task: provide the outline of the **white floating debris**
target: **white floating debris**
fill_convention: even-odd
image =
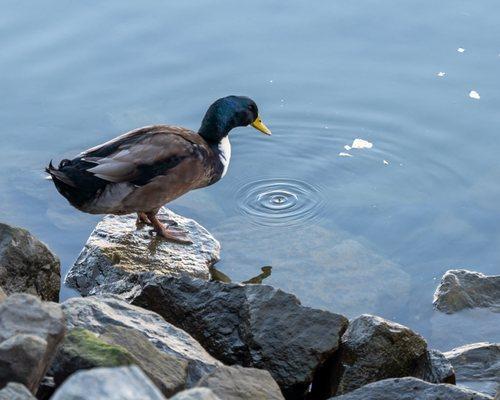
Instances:
[[[340,152],[338,155],[342,157],[352,157],[352,155],[348,153],[344,152]]]
[[[457,50],[457,52],[461,53],[465,52],[465,49],[461,47],[460,46]]]
[[[348,151],[351,150],[351,146],[347,145],[346,146],[345,144],[344,149]]]
[[[268,82],[272,84],[273,82],[273,80],[268,80],[270,81]]]
[[[363,139],[356,138],[353,142],[351,146],[354,149],[363,149],[365,148],[369,149],[373,147],[373,143],[370,142]]]
[[[389,165],[389,162],[388,161],[384,159],[383,162],[384,165]]]
[[[437,73],[437,76],[440,77],[444,77],[446,74],[447,73],[441,71]]]
[[[470,98],[478,100],[480,99],[480,96],[478,92],[473,90],[471,92],[470,90],[469,96]]]

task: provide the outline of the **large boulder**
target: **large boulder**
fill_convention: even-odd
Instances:
[[[4,388],[0,390],[0,400],[37,400],[26,387],[18,383],[12,382],[7,384]]]
[[[428,400],[492,400],[492,397],[452,385],[448,384],[432,384],[416,378],[409,377],[399,378],[387,379],[372,383],[364,386],[347,394],[331,398],[331,400]]]
[[[442,381],[453,382],[453,370],[447,361],[436,351],[431,352],[427,351],[427,344],[423,337],[404,326],[373,315],[362,315],[352,321],[342,338],[340,357],[340,370],[334,378],[333,393],[342,394],[352,391],[372,382],[390,378],[409,376],[416,376],[420,378],[425,378],[437,383]]]
[[[449,270],[443,276],[440,284],[435,291],[433,305],[440,311],[450,314],[466,308],[474,308],[479,307],[488,308],[496,312],[500,311],[500,275],[492,276],[487,276],[481,273],[462,269],[460,270]]]
[[[26,230],[0,223],[0,284],[7,294],[19,292],[32,294],[40,296],[42,300],[51,301],[59,301],[60,279],[60,261],[46,246]]]
[[[256,399],[277,400],[283,400],[284,398],[277,384],[267,371],[253,368],[245,368],[237,366],[231,367],[223,366],[217,368],[209,374],[201,379],[197,386],[202,387],[210,388],[215,395],[225,400],[252,400]]]
[[[151,376],[161,377],[167,388],[172,386],[179,387],[177,383],[181,376],[185,381],[182,386],[191,387],[203,376],[210,372],[221,363],[207,353],[199,343],[184,331],[167,322],[158,314],[129,304],[121,299],[112,296],[102,297],[91,296],[84,298],[72,298],[62,304],[63,309],[66,316],[68,329],[83,328],[99,335],[99,339],[126,349]],[[170,378],[164,376],[170,369],[171,373]],[[155,349],[148,345],[153,344]]]
[[[159,390],[141,370],[136,366],[127,366],[129,367],[106,368],[98,368],[77,372],[67,379],[64,383],[55,393],[51,400],[95,400],[99,399],[112,400],[165,400],[165,398]]]
[[[69,286],[78,290],[83,295],[100,293],[99,287],[105,285],[113,285],[129,275],[151,272],[158,275],[177,276],[184,275],[208,280],[210,276],[209,267],[219,260],[220,250],[219,242],[206,230],[195,221],[178,215],[167,209],[162,209],[159,214],[160,219],[175,225],[186,233],[193,243],[189,245],[173,243],[151,235],[151,230],[150,226],[136,227],[136,215],[107,215],[98,224],[90,236],[82,251],[66,276],[65,283]]]
[[[130,300],[135,304],[157,312],[170,322],[192,334],[212,355],[228,364],[236,364],[268,370],[278,383],[287,398],[300,398],[308,388],[319,368],[332,358],[338,348],[340,337],[347,327],[348,321],[344,316],[303,306],[295,296],[266,285],[253,285],[227,284],[182,278],[154,277],[144,282],[133,281],[128,293],[135,293]]]
[[[458,384],[469,388],[475,390],[494,396],[495,392],[500,386],[500,343],[475,343],[459,347],[444,353],[455,369]]]
[[[60,306],[54,303],[40,301],[37,297],[26,294],[13,294],[0,303],[0,388],[10,382],[18,382],[23,384],[31,391],[35,393],[49,366],[57,346],[63,338],[65,333],[64,316]]]

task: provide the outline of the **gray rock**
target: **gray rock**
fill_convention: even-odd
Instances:
[[[221,400],[212,390],[208,388],[201,387],[199,388],[194,388],[183,391],[170,398],[170,400]]]
[[[0,387],[11,381],[16,381],[22,383],[30,390],[35,393],[50,364],[52,358],[58,345],[64,337],[65,329],[64,317],[61,308],[58,304],[48,302],[44,303],[34,296],[26,294],[13,294],[0,304]]]
[[[106,400],[165,400],[165,398],[144,373],[136,366],[127,366],[129,367],[107,368],[98,368],[77,372],[68,378],[60,388],[55,393],[51,400],[95,400],[99,399]]]
[[[404,378],[396,378],[383,380],[369,384],[351,392],[337,397],[334,397],[330,400],[430,400],[492,400],[492,397],[448,384],[432,384],[413,377],[408,377]]]
[[[433,383],[444,383],[455,384],[456,382],[455,372],[452,365],[445,356],[444,354],[436,350],[428,350],[418,361],[415,371],[412,374],[413,377],[419,378],[425,381]]]
[[[40,296],[42,300],[51,301],[59,301],[60,279],[60,261],[46,246],[26,230],[0,223],[0,284],[7,294],[19,292],[28,293]]]
[[[8,384],[4,388],[0,390],[0,400],[37,400],[26,387],[18,383],[12,382]]]
[[[283,400],[284,398],[278,386],[270,374],[266,371],[253,368],[245,368],[237,366],[231,367],[223,366],[214,370],[213,372],[201,379],[197,386],[210,388],[215,395],[225,400],[253,400],[257,399],[276,400]]]
[[[457,380],[457,384],[494,396],[496,391],[500,386],[500,344],[496,343],[476,343],[463,346],[444,353],[455,369]]]
[[[210,279],[209,267],[219,260],[220,244],[205,229],[193,220],[182,217],[167,209],[162,209],[159,215],[162,220],[169,220],[187,233],[189,237],[194,243],[190,245],[172,243],[150,235],[150,226],[136,228],[136,215],[126,215],[122,216],[108,215],[98,224],[90,236],[84,248],[67,274],[65,284],[77,290],[83,295],[100,293],[99,287],[105,285],[113,285],[131,274],[152,273],[159,275],[176,276],[184,275],[204,279]]]
[[[427,343],[422,337],[405,326],[371,315],[362,315],[352,321],[342,338],[341,353],[340,359],[342,372],[339,376],[338,385],[334,393],[344,394],[372,382],[388,378],[393,378],[414,375],[415,366],[427,353]]]
[[[221,363],[208,354],[195,339],[182,330],[165,321],[162,317],[155,313],[132,305],[116,297],[100,297],[93,296],[85,298],[73,298],[66,301],[62,305],[67,321],[68,329],[83,328],[98,334],[102,340],[107,340],[124,348],[134,356],[137,356],[137,352],[145,349],[146,345],[138,339],[140,334],[164,354],[179,361],[175,364],[181,366],[187,363],[187,377],[186,386],[191,387],[201,378]],[[124,328],[129,328],[128,334],[118,337]],[[158,359],[152,360],[149,365],[153,368]],[[164,368],[170,368],[174,361]],[[151,348],[146,349],[151,354]],[[136,334],[130,332],[135,330]]]
[[[462,270],[450,270],[446,272],[442,278],[439,286],[435,291],[433,304],[437,310],[450,314],[466,308],[486,307],[495,312],[500,312],[500,275],[492,276],[487,276],[482,273],[460,269]]]
[[[154,277],[146,282],[135,283],[133,303],[157,312],[170,322],[192,334],[209,352],[227,364],[236,364],[268,370],[278,383],[287,398],[301,397],[310,385],[319,367],[331,359],[339,345],[340,337],[347,327],[348,321],[344,316],[302,306],[295,296],[265,285],[250,285],[228,284],[183,278]]]
[[[51,367],[51,372],[57,386],[75,372],[82,369],[88,369],[102,367],[115,367],[136,364],[166,396],[170,396],[186,387],[188,362],[167,354],[158,349],[141,333],[129,328],[111,325],[106,327],[106,333],[100,336],[85,329],[77,328],[69,331],[59,348]]]

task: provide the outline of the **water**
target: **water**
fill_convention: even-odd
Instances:
[[[232,132],[233,156],[228,174],[218,185],[188,194],[171,205],[175,211],[198,220],[221,240],[223,249],[218,269],[233,281],[244,281],[261,274],[261,267],[273,266],[263,281],[297,294],[304,304],[344,313],[351,317],[364,312],[375,313],[413,327],[441,350],[473,341],[500,340],[499,315],[478,309],[447,317],[432,310],[432,296],[442,274],[449,268],[467,267],[488,274],[500,273],[500,150],[499,131],[500,6],[496,0],[474,1],[318,1],[313,4],[299,1],[206,2],[141,1],[32,2],[4,1],[0,18],[0,111],[1,131],[0,220],[28,228],[59,254],[66,271],[99,218],[72,210],[49,181],[43,180],[43,167],[52,158],[59,160],[135,127],[156,123],[170,123],[197,129],[208,105],[215,99],[232,93],[254,97],[273,136],[269,138],[247,127]],[[373,149],[344,149],[357,137],[373,143]],[[478,91],[480,100],[468,97],[471,91]],[[65,288],[63,298],[73,294]]]

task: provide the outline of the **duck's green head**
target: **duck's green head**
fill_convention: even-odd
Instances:
[[[242,96],[228,96],[217,100],[210,106],[205,115],[200,128],[199,133],[206,141],[219,143],[234,127],[246,126],[250,125],[267,135],[271,135],[271,131],[265,125],[260,118],[257,105],[252,99]]]

